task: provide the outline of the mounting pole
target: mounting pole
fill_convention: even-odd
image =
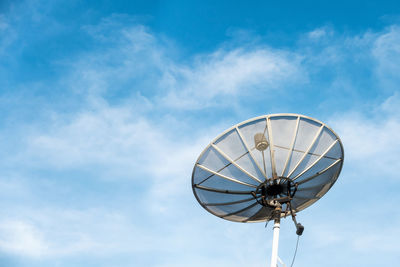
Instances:
[[[273,238],[272,249],[271,262],[270,267],[277,267],[278,253],[279,236],[280,228],[281,207],[281,206],[279,202],[276,202],[275,205],[274,215]]]

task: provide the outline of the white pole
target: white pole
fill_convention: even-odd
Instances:
[[[273,230],[273,239],[272,248],[271,263],[270,267],[275,267],[277,266],[278,250],[279,237],[280,227],[280,218],[276,218],[278,219],[275,219]]]

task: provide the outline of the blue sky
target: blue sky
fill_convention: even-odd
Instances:
[[[204,147],[217,135],[232,125],[259,115],[285,112],[305,114],[325,122],[341,136],[345,151],[344,167],[338,181],[322,199],[298,215],[298,219],[306,228],[301,240],[295,266],[397,266],[400,259],[400,218],[398,207],[400,141],[397,137],[400,130],[400,5],[394,1],[285,1],[254,1],[250,2],[214,1],[77,1],[21,1],[0,1],[0,183],[0,266],[265,266],[269,260],[272,234],[271,226],[265,229],[263,224],[242,224],[225,221],[208,213],[196,202],[191,189],[191,173],[194,162]],[[288,265],[293,254],[296,238],[291,220],[283,220],[279,255]]]

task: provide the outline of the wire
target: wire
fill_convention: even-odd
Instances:
[[[300,235],[298,235],[296,246],[294,255],[292,261],[291,265],[289,266],[292,267],[293,266],[297,252],[299,241]]]

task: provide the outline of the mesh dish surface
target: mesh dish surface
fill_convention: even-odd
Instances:
[[[257,222],[271,220],[273,208],[262,206],[255,193],[258,187],[266,181],[276,179],[296,184],[296,190],[290,201],[291,208],[296,212],[303,210],[319,199],[330,189],[337,179],[342,168],[344,156],[343,147],[340,139],[331,128],[319,121],[306,116],[295,114],[276,114],[257,117],[235,125],[224,132],[212,141],[201,153],[195,164],[192,175],[192,186],[194,195],[203,208],[214,215],[227,220],[238,222]],[[289,215],[286,203],[282,208],[282,218]]]

